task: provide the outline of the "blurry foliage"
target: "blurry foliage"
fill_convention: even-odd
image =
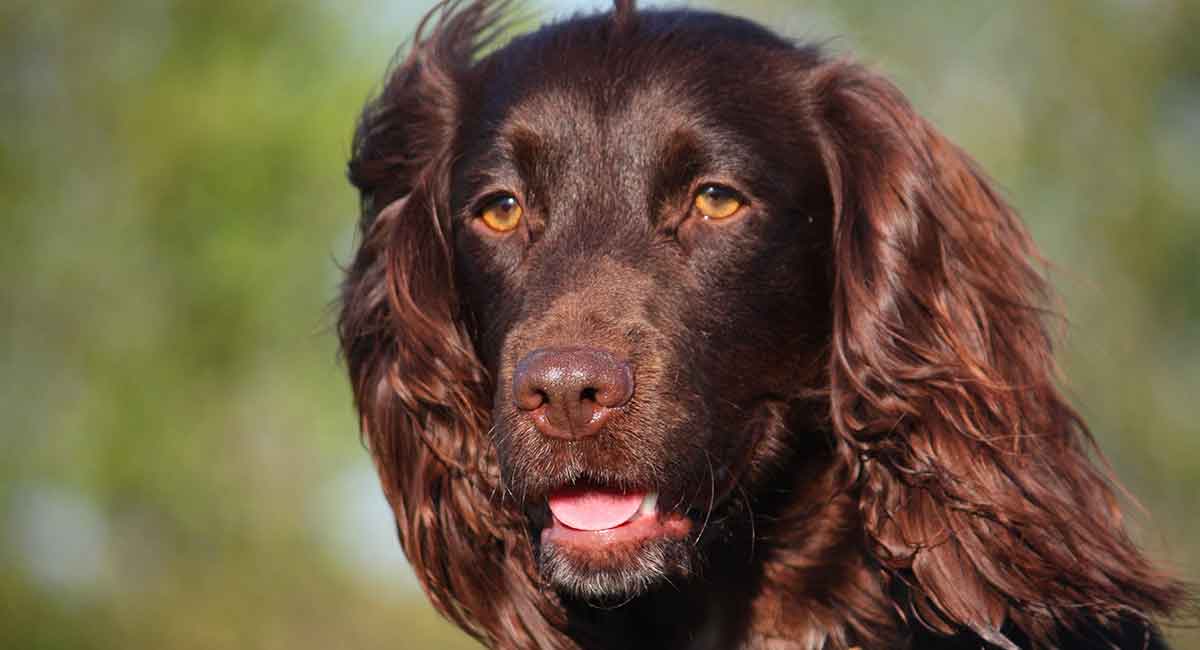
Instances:
[[[435,616],[398,565],[399,553],[362,449],[331,332],[330,302],[351,242],[356,202],[342,174],[354,117],[423,8],[408,2],[218,3],[190,0],[158,3],[12,0],[0,6],[0,408],[0,648],[413,648],[471,646]],[[1200,48],[1200,4],[1186,0],[1127,0],[990,3],[782,1],[717,4],[867,61],[897,81],[921,111],[982,162],[1022,212],[1056,270],[1072,332],[1063,357],[1070,385],[1114,466],[1148,510],[1140,528],[1146,545],[1192,580],[1200,573],[1200,432],[1195,405],[1200,394]],[[1174,631],[1179,647],[1200,645],[1196,631]]]

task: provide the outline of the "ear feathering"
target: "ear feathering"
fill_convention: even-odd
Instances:
[[[448,227],[449,156],[458,107],[457,80],[495,32],[496,18],[504,3],[444,1],[424,19],[407,56],[392,69],[379,96],[366,106],[356,133],[348,174],[362,197],[360,241],[342,288],[338,330],[366,440],[394,515],[402,547],[435,608],[486,644],[503,647],[571,647],[558,628],[565,624],[559,603],[540,588],[522,517],[503,497],[493,447],[487,438],[489,381],[475,354],[457,302]]]
[[[1052,333],[1045,324],[1050,291],[1038,268],[1039,256],[1018,218],[967,156],[920,118],[892,84],[850,63],[831,62],[817,68],[810,79],[834,203],[834,327],[830,367],[831,417],[843,462],[856,479],[867,536],[879,563],[912,601],[912,614],[934,629],[948,634],[967,627],[999,647],[1015,648],[1000,628],[1008,620],[1033,639],[1048,640],[1091,619],[1106,623],[1167,613],[1182,596],[1181,586],[1155,569],[1124,533],[1112,477],[1088,458],[1098,452],[1086,425],[1057,388]]]

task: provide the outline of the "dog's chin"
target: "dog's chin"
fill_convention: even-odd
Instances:
[[[591,531],[573,530],[556,521],[542,531],[538,554],[540,569],[547,582],[561,593],[596,604],[619,604],[668,582],[692,575],[697,561],[695,546],[688,540],[693,524],[687,516],[677,515],[664,517],[646,516],[608,530]]]

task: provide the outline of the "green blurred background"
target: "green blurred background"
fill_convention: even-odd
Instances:
[[[0,451],[0,648],[445,648],[472,646],[431,611],[407,570],[357,430],[331,327],[330,301],[351,247],[357,202],[343,175],[354,117],[427,3],[404,1],[120,2],[7,0],[0,7]],[[815,1],[701,3],[756,18],[791,36],[822,40],[895,78],[923,113],[980,160],[1022,212],[1056,270],[1072,327],[1063,357],[1075,396],[1119,474],[1145,506],[1136,533],[1152,552],[1195,581],[1200,569],[1200,175],[1200,3],[1190,0],[1087,0],[1048,2]],[[544,0],[535,16],[547,18],[591,4]],[[1178,628],[1170,633],[1180,648],[1200,648],[1200,632]]]

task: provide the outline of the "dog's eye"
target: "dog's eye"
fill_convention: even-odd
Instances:
[[[481,210],[478,216],[488,228],[501,233],[508,232],[516,228],[519,224],[523,214],[523,210],[516,198],[511,195],[506,194],[497,197],[488,202]]]
[[[737,213],[744,206],[744,201],[738,193],[728,188],[710,184],[701,188],[694,200],[694,207],[701,216],[708,219],[725,219]]]

